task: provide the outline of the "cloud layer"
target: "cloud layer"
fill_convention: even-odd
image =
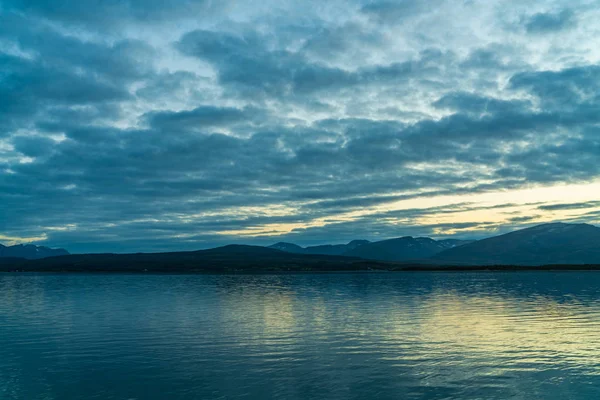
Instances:
[[[547,0],[533,2],[435,0],[426,6],[410,1],[266,2],[259,6],[254,3],[199,1],[0,1],[0,242],[32,241],[77,251],[138,251],[203,248],[228,242],[265,243],[285,239],[307,244],[363,238],[376,239],[406,235],[481,237],[519,226],[555,219],[599,222],[599,205],[594,200],[600,175],[600,53],[593,39],[599,34],[600,3]],[[566,184],[575,186],[556,195],[545,192]]]

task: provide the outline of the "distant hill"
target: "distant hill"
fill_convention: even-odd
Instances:
[[[318,272],[327,271],[360,271],[377,269],[386,270],[408,267],[386,263],[367,261],[358,258],[322,255],[294,254],[258,246],[230,245],[207,250],[184,252],[121,254],[77,254],[33,260],[13,259],[9,262],[0,262],[0,271],[76,272],[165,272],[188,273],[244,273],[261,272],[310,271]]]
[[[425,237],[405,237],[374,242],[359,239],[346,244],[315,246],[305,248],[289,243],[278,243],[269,247],[238,245],[230,245],[207,250],[163,253],[112,254],[88,254],[70,255],[64,250],[31,245],[5,246],[0,245],[0,271],[146,272],[211,273],[238,273],[300,271],[428,270],[529,269],[597,269],[600,264],[600,228],[586,224],[551,223],[541,225],[478,241],[465,241],[453,239],[437,240]]]
[[[433,239],[425,237],[416,237],[407,236],[400,238],[392,239],[369,243],[347,252],[343,255],[358,257],[366,259],[388,261],[404,261],[424,259],[428,258],[447,249],[453,248],[471,242],[453,239],[437,241]]]
[[[329,244],[325,245],[311,246],[304,248],[295,244],[284,242],[280,242],[268,247],[270,248],[297,254],[310,254],[333,255],[343,255],[348,252],[353,250],[360,246],[370,243],[368,240],[354,240],[346,244],[331,245]]]
[[[370,242],[366,240],[353,240],[347,244],[314,246],[303,248],[292,243],[280,242],[268,247],[288,252],[300,254],[311,254],[340,255],[374,260],[395,261],[404,261],[424,259],[447,249],[471,242],[462,240],[453,239],[449,239],[437,241],[430,238],[415,238],[408,236],[404,237],[375,242]]]
[[[336,245],[329,245],[309,246],[304,249],[305,254],[313,254],[336,255],[346,255],[348,252],[353,250],[370,242],[366,240],[354,240],[346,244]]]
[[[295,253],[300,254],[304,253],[305,249],[302,247],[295,244],[284,242],[279,242],[267,247],[269,248],[278,250],[291,253]]]
[[[12,246],[5,246],[0,244],[0,258],[13,258],[36,259],[65,255],[69,255],[69,252],[63,249],[52,249],[44,246],[26,245],[21,244]]]
[[[600,264],[600,228],[586,224],[549,223],[478,241],[438,253],[431,258],[433,262],[442,264],[501,265],[539,265],[562,264]]]
[[[512,265],[463,265],[427,262],[396,262],[371,260],[342,256],[299,254],[290,253],[258,246],[231,245],[207,250],[184,252],[120,254],[85,254],[69,255],[30,260],[19,258],[0,258],[0,272],[39,272],[132,273],[271,273],[298,272],[387,271],[438,271],[463,270],[472,271],[484,269],[503,270],[525,270],[529,269],[540,270],[600,270],[600,262],[596,265],[558,265],[534,266]]]

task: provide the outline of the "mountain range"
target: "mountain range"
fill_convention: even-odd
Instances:
[[[424,237],[405,237],[374,242],[354,241],[346,245],[309,247],[305,248],[289,243],[278,243],[270,247],[294,253],[317,254],[323,248],[334,248],[338,251],[337,255],[357,257],[364,259],[399,262],[420,262],[424,264],[451,265],[520,265],[524,266],[570,264],[600,264],[600,228],[587,224],[548,223],[477,241],[455,240],[457,239],[436,240]]]
[[[297,254],[312,254],[335,255],[342,255],[357,248],[370,243],[368,240],[354,240],[346,244],[341,244],[333,245],[329,244],[316,246],[302,247],[292,243],[282,242],[277,243],[267,247],[274,249]]]
[[[394,270],[404,269],[473,268],[495,266],[517,266],[524,267],[568,265],[600,265],[600,228],[586,224],[549,223],[477,241],[468,241],[451,239],[439,240],[423,237],[404,237],[380,241],[355,240],[346,244],[303,247],[290,243],[280,242],[268,247],[236,245],[230,245],[212,249],[190,252],[119,254],[90,254],[70,255],[63,249],[52,249],[30,245],[5,247],[0,245],[0,264],[2,270],[61,271],[152,271],[194,272],[233,271],[331,271],[371,269]]]
[[[439,241],[426,237],[416,237],[408,236],[404,237],[374,242],[370,242],[367,240],[354,240],[346,244],[313,246],[304,248],[292,243],[280,242],[270,246],[270,248],[297,254],[312,254],[335,255],[354,257],[365,259],[387,261],[403,261],[423,259],[428,258],[445,250],[473,242],[471,241],[453,239],[439,240]]]
[[[66,255],[70,254],[66,249],[53,249],[43,246],[29,245],[18,244],[20,245],[6,246],[0,244],[0,258],[12,258],[35,259]]]
[[[467,244],[438,253],[430,258],[434,263],[445,264],[496,265],[538,265],[561,264],[600,264],[600,228],[587,224],[550,223],[516,231],[510,233],[481,240]]]
[[[258,246],[236,245],[229,245],[213,249],[185,252],[118,254],[77,254],[30,260],[11,258],[0,258],[0,271],[49,272],[118,272],[203,273],[238,273],[296,271],[360,271],[376,269],[389,270],[397,266],[375,261],[371,261],[350,257],[286,253],[279,250]]]

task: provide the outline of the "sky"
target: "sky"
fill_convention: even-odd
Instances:
[[[427,1],[339,0],[263,0],[259,1],[205,0],[0,0],[0,244],[32,243],[82,252],[162,251],[200,249],[231,243],[268,244],[284,240],[304,245],[413,236],[481,238],[549,221],[600,223],[600,23],[600,1],[431,0]]]

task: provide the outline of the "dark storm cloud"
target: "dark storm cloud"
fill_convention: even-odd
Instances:
[[[472,93],[456,92],[451,92],[433,103],[433,105],[440,108],[446,108],[454,111],[477,114],[488,113],[492,114],[503,113],[511,113],[519,112],[524,110],[531,109],[532,105],[530,101],[518,100],[509,101],[486,97]]]
[[[574,26],[576,23],[575,16],[572,10],[567,9],[556,13],[537,13],[528,18],[525,23],[525,28],[528,33],[546,33],[559,31]]]
[[[110,82],[104,82],[91,75],[79,75],[53,65],[46,65],[5,55],[0,58],[0,65],[5,72],[2,82],[3,94],[7,106],[4,110],[26,111],[20,109],[38,101],[42,103],[49,100],[54,104],[62,104],[73,105],[90,104],[116,100],[123,100],[129,98],[129,92]]]
[[[183,36],[177,46],[182,53],[208,61],[216,68],[220,81],[247,95],[255,96],[257,90],[263,94],[273,96],[306,95],[316,92],[327,92],[345,90],[357,85],[389,84],[398,83],[414,78],[436,74],[439,70],[438,62],[445,55],[435,50],[424,50],[417,60],[367,67],[352,71],[332,67],[319,63],[310,61],[303,52],[293,52],[282,49],[268,49],[267,39],[255,32],[246,32],[242,35],[235,35],[227,33],[201,30],[196,30]]]
[[[243,121],[247,121],[258,116],[256,111],[227,107],[201,106],[191,110],[175,112],[165,111],[151,113],[146,116],[151,126],[163,130],[169,130],[204,129],[217,126],[231,125]]]
[[[586,65],[555,71],[540,71],[519,73],[512,76],[508,84],[514,89],[524,89],[537,96],[545,107],[549,109],[556,109],[560,111],[571,110],[581,113],[596,112],[599,105],[598,90],[600,86],[600,65]]]
[[[0,67],[4,73],[0,77],[0,116],[2,116],[0,124],[0,137],[21,124],[29,124],[34,116],[56,106],[91,105],[129,99],[130,94],[121,87],[111,82],[105,82],[90,74],[78,74],[58,67],[7,55],[0,54]]]
[[[597,128],[580,132],[580,137],[568,139],[561,143],[554,143],[538,146],[528,150],[512,154],[506,158],[513,167],[506,173],[512,176],[521,176],[527,179],[543,182],[562,181],[585,181],[600,174],[600,167],[597,162],[597,156],[600,149],[600,139]]]
[[[123,40],[110,44],[85,41],[36,24],[21,16],[7,13],[0,16],[0,39],[18,49],[17,53],[0,52],[0,117],[0,136],[9,134],[12,130],[27,127],[32,128],[34,122],[42,124],[58,120],[62,123],[77,124],[75,114],[87,115],[81,122],[90,123],[90,114],[96,114],[97,119],[113,118],[117,109],[110,104],[134,100],[127,88],[127,84],[147,78],[151,70],[148,62],[153,56],[153,49],[145,43],[133,40]],[[69,113],[74,119],[66,117]]]
[[[55,142],[51,139],[44,137],[20,136],[15,136],[12,140],[15,150],[27,156],[34,157],[40,157],[49,154],[53,150]]]
[[[80,68],[86,72],[96,74],[98,78],[125,83],[133,79],[138,79],[143,77],[151,71],[151,63],[154,55],[153,48],[146,43],[138,40],[126,39],[117,41],[109,44],[102,41],[83,40],[50,28],[18,15],[8,13],[0,16],[0,35],[3,39],[12,41],[24,52],[33,54],[37,60],[47,65],[51,65],[58,69],[69,70]]]

